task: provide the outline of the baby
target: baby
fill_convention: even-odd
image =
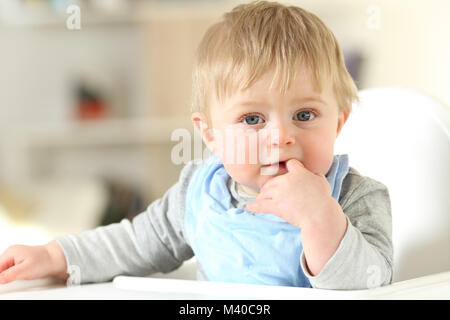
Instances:
[[[170,272],[195,255],[198,262],[198,278],[202,280],[333,289],[362,289],[391,283],[393,266],[390,201],[387,188],[379,182],[359,174],[349,163],[348,155],[334,155],[334,143],[351,111],[352,102],[357,101],[357,89],[345,66],[341,49],[331,31],[314,15],[297,7],[262,1],[238,6],[224,15],[223,19],[208,29],[199,47],[193,73],[193,123],[212,155],[204,161],[191,161],[185,165],[176,184],[134,219],[59,238],[43,246],[11,246],[0,256],[0,283],[53,276],[70,281],[76,276],[81,283],[108,281],[120,274],[143,276],[158,272]]]

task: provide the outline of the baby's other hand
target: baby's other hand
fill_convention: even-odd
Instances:
[[[66,263],[63,251],[54,240],[46,245],[37,246],[13,245],[6,249],[0,257],[0,284],[5,284],[17,280],[31,280],[50,277],[56,277],[65,280],[68,276],[66,272]]]

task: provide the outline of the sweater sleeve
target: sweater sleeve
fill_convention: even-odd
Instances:
[[[75,283],[101,282],[108,281],[117,275],[123,274],[139,276],[143,276],[158,272],[168,272],[177,268],[186,260],[192,257],[193,253],[184,236],[184,217],[186,192],[192,175],[200,164],[192,160],[182,169],[178,182],[167,191],[163,197],[151,203],[145,212],[138,215],[131,221],[124,219],[120,222],[86,231],[76,235],[72,234],[55,239],[62,249],[64,253],[68,267],[67,271],[70,275],[69,282]]]
[[[329,289],[368,289],[392,283],[393,269],[392,225],[390,200],[387,188],[381,183],[370,178],[361,176],[356,170],[352,169],[344,181],[339,202],[347,218],[347,229],[337,250],[325,265],[318,275],[313,276],[308,272],[304,252],[301,256],[301,268],[314,288]]]

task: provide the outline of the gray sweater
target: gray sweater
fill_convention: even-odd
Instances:
[[[125,219],[118,223],[100,227],[74,235],[69,235],[55,239],[64,250],[69,274],[73,270],[78,270],[80,283],[109,281],[117,275],[145,276],[157,272],[169,272],[176,269],[186,260],[195,256],[185,236],[184,225],[185,203],[186,193],[191,177],[201,163],[196,161],[190,161],[182,170],[178,181],[159,199],[151,203],[145,212],[138,215],[131,221]],[[393,270],[393,253],[391,227],[391,210],[388,190],[382,183],[361,175],[351,167],[343,182],[339,202],[348,220],[347,230],[338,248],[317,276],[308,273],[303,252],[299,264],[314,288],[331,289],[364,289],[392,283]],[[254,199],[239,192],[231,177],[228,184],[235,207],[241,208]],[[198,269],[198,280],[207,280],[199,264]]]

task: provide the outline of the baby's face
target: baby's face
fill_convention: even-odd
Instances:
[[[299,160],[309,171],[326,175],[333,161],[335,140],[347,118],[349,113],[339,112],[337,103],[331,87],[324,87],[321,95],[314,90],[311,76],[307,71],[302,69],[286,94],[281,94],[276,87],[269,88],[274,75],[273,71],[267,73],[247,90],[238,92],[221,103],[216,100],[209,105],[214,146],[213,153],[223,161],[225,169],[234,180],[253,191],[258,192],[263,184],[273,177],[287,172],[285,165],[286,161],[293,158]]]

